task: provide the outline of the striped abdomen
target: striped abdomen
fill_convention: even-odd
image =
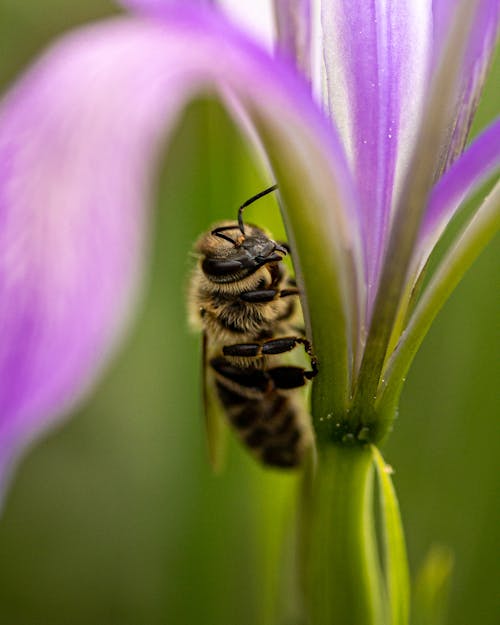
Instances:
[[[213,358],[210,363],[215,375],[218,395],[230,422],[237,431],[244,444],[265,464],[281,468],[289,468],[299,466],[310,441],[306,420],[296,396],[297,391],[292,391],[276,387],[286,385],[283,381],[289,378],[294,389],[297,384],[298,375],[302,375],[302,369],[295,367],[277,367],[267,370],[250,367],[237,367],[223,357]]]

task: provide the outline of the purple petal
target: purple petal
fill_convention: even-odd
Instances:
[[[322,19],[327,90],[330,111],[341,132],[361,195],[361,206],[364,229],[363,233],[370,302],[376,288],[394,200],[405,172],[418,130],[425,93],[431,42],[431,13],[430,0],[356,0],[349,2],[334,0],[322,4]]]
[[[311,46],[312,28],[311,0],[274,0],[275,13],[277,28],[277,40],[278,48],[281,52],[295,60],[296,64],[305,76],[310,80],[312,73],[312,50]]]
[[[460,3],[460,8],[443,52],[442,59],[432,77],[418,135],[395,207],[386,251],[362,361],[357,382],[357,395],[354,400],[354,405],[359,407],[376,396],[385,361],[391,349],[392,340],[396,339],[402,329],[401,324],[408,295],[409,280],[408,276],[420,227],[436,177],[436,167],[442,143],[443,129],[446,129],[460,79],[464,49],[466,45],[469,27],[476,5],[475,0]]]
[[[460,90],[457,99],[450,135],[442,159],[442,171],[446,170],[460,154],[464,148],[485,78],[496,42],[500,18],[500,0],[480,0],[472,22],[465,53]],[[434,63],[438,62],[443,45],[447,38],[457,7],[457,0],[433,0],[433,15],[434,19],[433,34],[434,48],[433,53]]]
[[[218,9],[268,50],[272,50],[276,39],[274,21],[271,0],[252,0],[252,2],[243,2],[239,0],[118,0],[119,4],[131,10],[151,15],[161,16],[162,12],[169,9],[176,4],[180,7],[188,5],[197,6],[199,11],[206,7]]]
[[[466,150],[439,181],[433,191],[420,231],[418,245],[415,256],[415,261],[421,265],[425,263],[432,249],[442,233],[465,198],[471,195],[481,184],[495,173],[500,167],[500,118],[490,125]]]
[[[158,147],[187,99],[204,88],[215,87],[227,99],[268,127],[277,127],[273,141],[282,141],[282,159],[285,172],[289,169],[311,192],[312,204],[325,208],[324,194],[343,199],[324,214],[310,216],[321,224],[327,243],[344,232],[340,245],[349,245],[348,233],[356,237],[349,176],[340,145],[327,121],[311,100],[308,86],[290,67],[269,57],[217,15],[179,10],[165,13],[165,22],[143,19],[115,19],[76,32],[55,45],[11,91],[0,107],[0,330],[0,475],[27,441],[69,407],[95,377],[114,344],[133,297],[144,257],[144,235],[148,221],[145,207]],[[317,167],[321,172],[318,180],[313,179]]]
[[[214,4],[228,17],[268,51],[273,51],[276,39],[276,28],[271,0],[253,0],[250,2],[243,2],[240,0],[214,0]]]
[[[116,0],[117,3],[128,9],[136,11],[142,11],[149,12],[162,10],[175,4],[181,5],[182,3],[199,4],[210,4],[212,0]]]

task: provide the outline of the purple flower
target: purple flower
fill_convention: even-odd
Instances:
[[[0,105],[0,335],[0,480],[26,443],[71,407],[96,378],[122,332],[139,287],[146,247],[149,197],[157,155],[187,102],[199,92],[215,92],[266,157],[271,174],[278,182],[299,277],[307,300],[306,321],[322,366],[312,402],[318,436],[332,437],[335,423],[347,424],[347,434],[375,440],[385,433],[385,414],[393,411],[402,378],[429,323],[449,291],[498,226],[498,186],[471,218],[415,306],[415,292],[431,251],[458,208],[500,166],[500,120],[491,126],[462,153],[495,40],[500,9],[498,0],[458,3],[453,0],[324,0],[319,17],[308,0],[275,1],[278,38],[274,56],[263,49],[208,2],[175,3],[158,0],[124,0],[136,15],[111,19],[77,30],[55,43],[7,94]]]

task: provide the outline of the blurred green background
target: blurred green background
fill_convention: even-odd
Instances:
[[[256,164],[218,106],[201,100],[190,107],[162,164],[156,216],[154,260],[148,279],[148,295],[118,356],[89,399],[72,418],[43,439],[22,462],[0,520],[0,625],[153,625],[166,623],[178,625],[276,625],[271,606],[274,589],[285,582],[272,563],[280,559],[279,539],[292,516],[292,480],[258,468],[235,444],[230,446],[227,471],[220,477],[213,477],[207,467],[199,397],[200,371],[198,338],[187,331],[184,300],[192,240],[214,220],[229,216],[237,205],[267,183]],[[452,548],[455,560],[449,619],[452,625],[492,625],[498,623],[498,460],[500,454],[499,419],[499,309],[500,241],[497,237],[466,277],[440,315],[417,358],[407,382],[396,427],[383,453],[393,467],[406,529],[412,569],[415,573],[432,544],[443,544]],[[0,85],[4,88],[55,35],[73,26],[114,13],[117,8],[103,0],[0,0]],[[480,129],[499,112],[500,62],[497,57],[474,129]],[[278,219],[272,200],[263,200],[249,216],[272,214],[271,221]]]

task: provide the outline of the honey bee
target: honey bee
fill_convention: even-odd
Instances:
[[[209,401],[216,397],[229,421],[249,450],[265,465],[282,468],[292,468],[300,465],[313,440],[310,418],[305,409],[303,395],[299,389],[317,374],[317,365],[310,343],[305,337],[297,287],[282,261],[289,250],[287,244],[274,242],[259,226],[243,223],[243,208],[276,189],[275,185],[253,196],[239,208],[236,222],[226,221],[219,223],[197,240],[195,250],[199,259],[191,279],[189,303],[191,320],[195,326],[203,331],[204,397],[206,414],[210,411]],[[310,370],[286,363],[283,354],[303,345],[311,363]]]

